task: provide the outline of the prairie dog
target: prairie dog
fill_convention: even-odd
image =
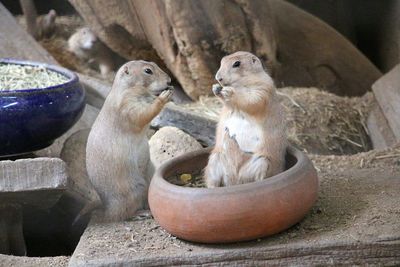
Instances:
[[[105,76],[115,69],[115,65],[113,57],[111,50],[100,41],[91,29],[87,27],[84,27],[77,30],[68,40],[68,50],[73,53],[78,57],[89,62],[92,61],[96,62],[99,66],[100,71],[103,76]]]
[[[139,61],[132,61],[125,64],[118,70],[111,90],[89,134],[86,150],[86,165],[89,178],[99,194],[102,201],[103,208],[95,212],[95,221],[117,221],[124,220],[134,215],[136,211],[147,207],[147,193],[150,180],[153,174],[154,168],[150,160],[149,153],[148,139],[146,135],[151,120],[157,115],[172,96],[172,87],[168,85],[171,81],[170,77],[153,62]]]
[[[216,131],[216,143],[205,170],[205,176],[207,187],[211,188],[215,187],[246,183],[263,179],[274,175],[284,170],[287,144],[285,117],[281,106],[277,98],[273,80],[265,71],[260,60],[251,53],[240,51],[222,58],[220,68],[216,74],[216,80],[220,83],[213,86],[213,93],[223,101],[224,105]]]

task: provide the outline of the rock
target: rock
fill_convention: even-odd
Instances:
[[[167,126],[162,128],[153,135],[149,142],[150,150],[150,157],[152,161],[156,168],[160,166],[165,161],[188,152],[194,151],[203,148],[198,141],[194,138],[188,134],[179,129],[175,127],[171,127]]]

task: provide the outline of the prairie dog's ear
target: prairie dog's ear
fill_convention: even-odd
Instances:
[[[128,66],[124,66],[124,72],[125,74],[129,74],[129,70]]]
[[[251,59],[253,64],[257,62],[258,60],[259,59],[253,56],[252,57]]]

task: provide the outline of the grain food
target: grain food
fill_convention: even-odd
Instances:
[[[68,78],[61,74],[54,71],[49,70],[42,66],[33,66],[14,64],[4,63],[0,63],[0,91],[5,90],[11,90],[34,89],[40,89],[61,84],[62,84],[68,81]]]

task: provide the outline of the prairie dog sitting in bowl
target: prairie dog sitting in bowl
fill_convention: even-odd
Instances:
[[[102,75],[105,76],[107,75],[116,68],[116,64],[115,64],[112,51],[104,44],[102,43],[91,29],[87,27],[84,27],[77,30],[68,40],[68,50],[73,53],[78,57],[89,62],[94,62],[99,65],[99,69]]]
[[[146,132],[152,119],[157,115],[172,96],[172,87],[168,85],[171,81],[170,77],[153,62],[139,61],[132,61],[123,65],[118,71],[111,90],[89,134],[86,151],[86,164],[89,177],[96,190],[99,194],[103,205],[102,209],[95,212],[95,221],[120,221],[132,217],[139,210],[147,207],[147,191],[154,169],[149,156],[149,147]]]
[[[211,188],[215,187],[246,183],[261,180],[279,173],[283,171],[285,166],[285,155],[288,142],[287,143],[285,116],[282,108],[277,98],[275,86],[272,79],[264,69],[259,58],[248,52],[236,52],[223,58],[219,69],[216,75],[216,80],[220,83],[213,86],[213,93],[222,100],[224,105],[216,131],[216,143],[205,170],[205,176],[207,187]]]

